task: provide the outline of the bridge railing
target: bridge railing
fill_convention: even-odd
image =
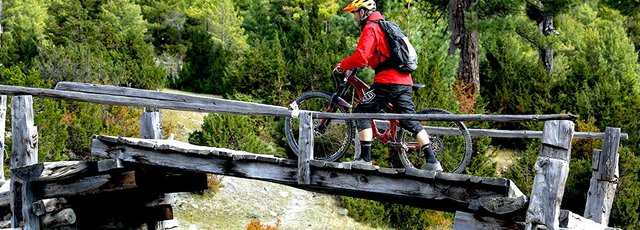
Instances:
[[[590,133],[574,132],[574,125],[571,120],[577,116],[568,114],[532,115],[439,114],[344,114],[307,111],[292,111],[284,107],[164,92],[70,82],[61,82],[53,89],[47,89],[0,85],[0,94],[14,96],[12,102],[12,118],[13,142],[10,168],[16,168],[37,163],[37,130],[33,123],[33,116],[31,96],[97,103],[103,104],[214,113],[225,113],[247,115],[291,116],[300,118],[300,150],[298,164],[298,181],[301,185],[310,183],[310,162],[313,157],[313,143],[312,120],[320,118],[345,119],[377,119],[381,120],[396,119],[452,121],[491,121],[496,122],[545,121],[545,129],[541,131],[514,131],[479,129],[470,129],[472,136],[511,138],[541,138],[543,146],[536,164],[536,175],[526,217],[527,228],[534,228],[537,224],[553,228],[559,227],[560,205],[568,173],[571,143],[572,138],[606,139],[602,150],[594,152],[593,175],[584,216],[604,225],[607,225],[618,176],[618,148],[620,140],[627,138],[627,134],[621,133],[619,128],[607,128],[604,133]],[[25,200],[25,195],[13,199],[14,212],[19,212],[26,219],[37,219],[24,207],[20,210],[21,204],[31,204],[32,200]],[[18,177],[11,184],[12,194],[20,194],[16,191],[30,191]],[[446,133],[450,130],[433,127],[427,127],[428,131]],[[148,138],[158,138],[157,133],[152,132]],[[14,226],[18,226],[18,218],[13,218]],[[39,223],[32,220],[29,224],[34,226]],[[3,96],[2,102],[6,103],[6,96]],[[153,114],[147,119],[155,119]],[[21,176],[28,177],[28,173]]]

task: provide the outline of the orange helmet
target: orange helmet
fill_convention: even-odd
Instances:
[[[353,12],[357,11],[361,9],[367,9],[365,10],[375,11],[376,9],[376,3],[373,1],[375,0],[353,0],[348,6],[343,9],[344,11],[349,12]]]

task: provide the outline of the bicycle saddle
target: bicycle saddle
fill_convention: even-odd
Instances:
[[[417,91],[425,87],[425,85],[423,84],[413,84],[412,86],[412,90],[415,91]]]

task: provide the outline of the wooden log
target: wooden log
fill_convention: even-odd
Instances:
[[[113,96],[109,95],[47,89],[0,85],[0,94],[15,95],[25,95],[90,102],[103,104],[158,108],[199,112],[214,112],[253,115],[262,115],[291,116],[291,111],[283,107],[275,108],[271,106],[260,106],[244,102],[235,102],[239,105],[205,104],[174,101],[167,101],[124,96]],[[351,119],[376,119],[387,120],[396,119],[440,121],[482,121],[505,122],[528,121],[567,120],[577,119],[577,115],[565,114],[531,115],[497,115],[475,114],[407,114],[359,113],[355,114],[316,112],[313,117],[314,119],[323,118],[340,119],[344,120]],[[242,104],[247,106],[237,106]]]
[[[62,198],[57,198],[45,199],[39,200],[33,203],[32,206],[33,211],[36,215],[41,216],[46,213],[49,213],[61,210],[70,206],[69,201],[68,203],[67,199],[60,197]]]
[[[33,88],[14,86],[0,85],[0,94],[5,93],[8,95],[31,95],[39,97],[80,101],[112,105],[143,107],[149,107],[163,109],[168,109],[210,113],[227,113],[251,115],[265,115],[290,116],[291,112],[287,109],[283,107],[279,108],[256,106],[255,103],[239,102],[235,105],[216,103],[205,104],[189,102],[173,101],[168,101],[125,96],[116,96],[101,94],[86,93],[37,88]]]
[[[299,184],[303,184],[308,185],[311,181],[310,162],[313,158],[314,143],[313,142],[314,134],[312,114],[310,113],[304,112],[300,114],[299,140],[298,165],[298,175],[297,180]]]
[[[481,137],[504,138],[525,138],[538,139],[542,138],[542,131],[526,130],[506,130],[484,129],[472,129],[468,128],[469,134],[473,137]],[[440,135],[461,135],[458,128],[448,127],[422,126],[429,134]],[[574,139],[605,139],[605,132],[574,132]],[[376,126],[379,128],[388,128],[390,122],[381,120],[375,120]],[[628,139],[628,133],[621,133],[621,139]],[[341,122],[340,120],[335,122]]]
[[[478,201],[482,197],[507,197],[520,192],[511,191],[510,181],[502,178],[481,179],[473,176],[456,174],[440,173],[440,177],[430,177],[423,175],[406,175],[403,170],[397,170],[393,173],[384,173],[379,170],[364,170],[352,171],[343,167],[333,167],[330,163],[341,165],[335,162],[327,162],[324,167],[313,167],[311,171],[311,184],[298,184],[298,165],[251,160],[235,161],[231,159],[213,155],[187,154],[173,150],[157,151],[149,148],[130,146],[115,142],[102,141],[95,138],[91,151],[95,155],[120,158],[123,162],[137,163],[147,166],[159,166],[178,171],[194,171],[261,180],[292,186],[312,191],[341,195],[346,195],[368,199],[406,204],[419,207],[445,211],[466,210],[473,212],[477,211]]]
[[[161,114],[160,110],[151,108],[145,108],[145,112],[142,115],[140,122],[140,137],[144,139],[163,139],[163,134],[161,124]]]
[[[107,159],[105,160],[101,160],[97,162],[97,167],[98,172],[104,172],[117,169],[124,169],[124,167],[122,163],[119,159]]]
[[[577,214],[571,212],[567,210],[561,210],[559,218],[560,227],[568,229],[578,229],[601,230],[612,230],[616,228],[610,228],[605,225],[595,222],[592,220],[583,217]]]
[[[10,190],[11,180],[8,180],[6,183],[1,186],[0,187],[0,207],[10,207],[11,205],[12,195]]]
[[[65,197],[74,196],[86,196],[128,190],[137,188],[135,172],[130,171],[121,173],[115,172],[111,174],[91,176],[72,181],[37,183],[34,184],[34,192],[43,198]]]
[[[73,209],[69,208],[66,208],[61,210],[57,212],[49,213],[44,214],[42,217],[42,224],[47,227],[57,227],[61,226],[74,224],[76,221],[76,215]]]
[[[33,104],[31,96],[16,96],[12,98],[12,148],[10,169],[13,169],[37,163],[38,159],[38,133],[33,121]],[[16,227],[20,226],[20,221],[24,221],[24,227],[28,229],[39,229],[40,225],[40,220],[34,213],[30,211],[30,205],[35,201],[35,197],[31,190],[31,184],[29,180],[20,180],[17,176],[12,173],[11,177],[12,209],[12,227]]]
[[[594,151],[593,169],[594,169],[590,183],[584,214],[585,217],[603,225],[608,225],[610,215],[617,187],[619,175],[619,168],[618,164],[619,160],[618,148],[620,141],[621,132],[620,128],[615,128],[607,127],[605,131],[606,137],[602,151]]]
[[[506,219],[507,220],[500,219],[493,217],[487,216],[473,215],[475,214],[460,211],[456,211],[453,226],[453,230],[467,230],[471,229],[478,230],[495,230],[502,229],[506,230],[515,229],[521,229],[524,227],[523,223],[510,220]]]
[[[519,196],[517,197],[494,197],[482,198],[478,201],[480,201],[480,206],[485,210],[495,215],[503,215],[517,213],[527,208],[528,201],[526,196]]]
[[[5,95],[1,95],[0,98],[0,169],[4,169],[5,136],[6,128],[6,122],[7,100],[7,96]],[[4,184],[5,180],[4,170],[0,170],[0,182]],[[0,6],[1,4],[1,0],[0,1]],[[1,10],[1,5],[0,8]]]
[[[530,201],[525,220],[526,224],[525,229],[529,230],[534,228],[538,225],[544,225],[548,229],[558,229],[559,225],[558,218],[560,214],[560,206],[569,170],[569,164],[571,143],[574,129],[574,123],[570,121],[546,121],[542,140],[543,146],[535,165],[536,174],[534,178]]]
[[[74,82],[60,82],[56,84],[55,90],[60,90],[80,92],[86,93],[101,94],[116,96],[125,96],[168,101],[185,102],[199,104],[208,104],[241,108],[245,108],[250,106],[258,109],[277,110],[288,110],[285,107],[246,102],[235,101],[211,97],[173,93],[122,87]]]

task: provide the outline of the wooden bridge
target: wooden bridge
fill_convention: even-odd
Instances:
[[[31,229],[169,229],[174,228],[172,206],[175,192],[201,191],[207,188],[206,173],[226,175],[273,182],[312,191],[404,204],[430,209],[456,213],[454,229],[606,229],[618,178],[618,148],[620,140],[628,137],[618,128],[607,128],[604,133],[586,133],[574,132],[573,115],[536,115],[350,114],[339,114],[289,110],[283,107],[219,99],[128,88],[68,82],[60,82],[54,90],[0,85],[0,94],[12,96],[12,132],[11,179],[0,187],[0,215],[11,214],[11,219],[0,223],[0,227]],[[312,132],[300,132],[301,151],[297,160],[286,159],[221,148],[198,146],[173,140],[162,140],[159,109],[168,109],[203,112],[300,117],[301,126],[311,127],[312,120],[318,118],[349,119],[357,118],[431,120],[492,121],[498,122],[534,120],[545,121],[544,131],[469,130],[473,136],[509,138],[540,138],[543,144],[535,169],[536,175],[530,197],[526,197],[510,180],[503,178],[486,178],[459,174],[439,173],[414,169],[398,169],[364,165],[313,160]],[[104,159],[99,161],[37,162],[37,130],[33,123],[32,96],[115,105],[147,107],[141,119],[141,138],[95,135],[91,153]],[[602,150],[594,150],[593,176],[583,217],[559,208],[569,170],[571,142],[574,138],[596,138],[605,140]],[[2,95],[0,103],[0,126],[5,125],[6,97]],[[448,132],[430,126],[430,132]]]

